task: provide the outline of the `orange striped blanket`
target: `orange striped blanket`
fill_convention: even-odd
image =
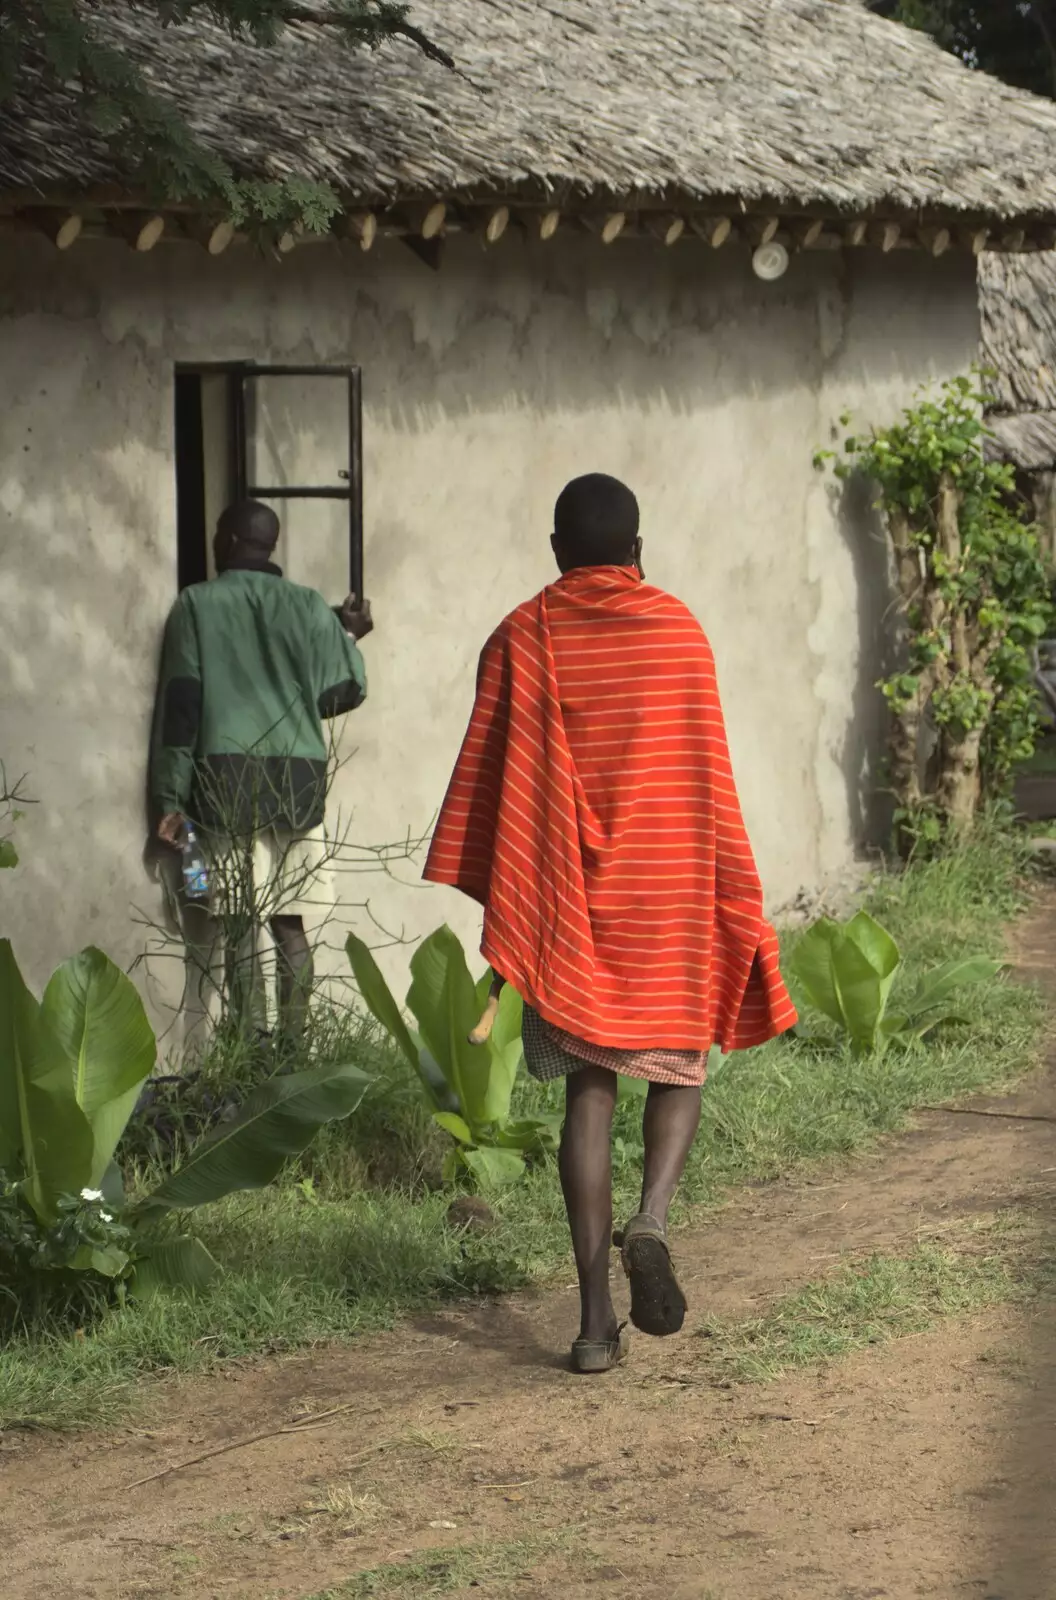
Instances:
[[[797,1017],[779,972],[776,934],[763,917],[761,889],[732,776],[711,648],[697,622],[679,601],[641,581],[633,568],[576,569],[507,616],[481,652],[473,713],[432,841],[424,877],[462,890],[484,906],[483,955],[548,1022],[590,1043],[627,1049],[732,1049],[756,1046],[793,1025]]]

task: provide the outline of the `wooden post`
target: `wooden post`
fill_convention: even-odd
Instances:
[[[888,253],[898,245],[901,237],[901,224],[889,221],[876,224],[869,229],[869,239],[880,248],[884,253]]]
[[[824,231],[824,221],[820,219],[813,219],[795,225],[792,232],[792,237],[795,243],[802,249],[809,249],[815,246]]]
[[[758,248],[773,241],[780,228],[780,218],[748,218],[745,224],[745,229],[748,239],[754,247]]]
[[[438,237],[443,229],[447,213],[447,204],[440,200],[428,206],[409,207],[407,214],[411,231],[422,239],[428,241]]]
[[[140,253],[146,253],[153,249],[164,233],[166,220],[162,214],[139,211],[117,211],[108,216],[107,221],[109,229],[126,240],[130,247]]]
[[[47,208],[39,208],[29,213],[31,220],[51,241],[58,250],[64,251],[70,248],[80,236],[83,229],[84,219],[79,213],[73,213]]]
[[[218,221],[214,218],[205,218],[193,217],[184,220],[183,227],[188,236],[200,244],[212,256],[217,256],[227,249],[235,237],[235,226],[227,219]]]
[[[730,238],[732,231],[732,223],[730,218],[723,216],[712,216],[700,217],[690,216],[690,229],[713,248],[718,249]]]
[[[681,238],[685,228],[685,221],[680,216],[668,214],[648,216],[645,220],[645,225],[648,231],[667,246],[671,246]]]
[[[960,232],[959,238],[964,247],[970,250],[972,254],[978,256],[986,250],[988,241],[990,237],[990,230],[986,228],[965,229]]]
[[[373,212],[352,213],[346,219],[345,230],[348,235],[358,241],[361,249],[365,252],[371,249],[377,237],[378,226],[377,219]]]
[[[510,218],[510,208],[504,205],[495,209],[489,216],[485,224],[483,232],[486,243],[490,245],[498,242],[506,231]]]
[[[922,244],[933,257],[937,258],[944,254],[949,247],[951,240],[950,230],[945,227],[926,227],[919,230],[919,237]]]

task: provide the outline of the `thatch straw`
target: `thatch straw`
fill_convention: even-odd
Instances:
[[[453,73],[399,39],[372,54],[344,51],[324,25],[297,24],[273,50],[237,44],[209,23],[161,30],[146,9],[110,0],[91,14],[101,35],[125,48],[206,142],[247,175],[328,179],[347,200],[375,206],[403,197],[507,197],[572,204],[588,199],[684,204],[718,196],[854,212],[887,209],[1012,218],[1056,215],[1056,106],[999,84],[965,67],[924,36],[879,19],[850,0],[424,0],[411,18],[458,61]],[[0,188],[67,195],[133,179],[108,146],[86,123],[78,90],[49,91],[31,75],[17,100],[0,109]]]
[[[980,258],[979,283],[983,362],[994,374],[990,381],[995,409],[988,422],[996,437],[994,451],[1025,471],[1049,470],[1056,465],[1056,252],[1014,257],[987,253]]]

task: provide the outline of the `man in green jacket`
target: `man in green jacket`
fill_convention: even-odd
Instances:
[[[226,934],[228,962],[242,960],[229,946],[244,943],[267,921],[278,951],[280,1025],[288,1039],[301,1032],[312,980],[311,950],[304,926],[304,911],[318,898],[329,855],[323,831],[329,756],[322,723],[361,705],[366,693],[365,667],[356,642],[372,630],[369,604],[351,595],[335,614],[317,591],[287,581],[272,560],[281,528],[275,512],[258,501],[232,504],[219,519],[214,545],[218,578],[183,590],[172,609],[165,630],[151,758],[151,794],[160,840],[178,849],[188,822],[200,831],[210,867],[213,908]]]

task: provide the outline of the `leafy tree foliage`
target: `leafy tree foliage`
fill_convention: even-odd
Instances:
[[[0,0],[0,105],[23,92],[29,70],[58,85],[74,83],[81,91],[91,122],[110,141],[131,178],[159,200],[196,201],[222,209],[237,225],[301,226],[321,232],[341,207],[331,186],[293,177],[284,182],[264,182],[237,174],[221,156],[203,146],[172,105],[145,80],[133,60],[98,27],[107,0]],[[392,35],[408,37],[426,54],[452,67],[450,58],[407,20],[406,6],[398,0],[317,0],[315,5],[299,5],[290,0],[130,0],[149,22],[192,32],[204,20],[222,27],[245,49],[276,44],[292,23],[323,21],[332,31],[335,50],[373,47]]]
[[[1056,0],[866,0],[871,11],[931,34],[942,47],[956,54],[970,64],[1015,86],[1049,97],[1056,97]]]

